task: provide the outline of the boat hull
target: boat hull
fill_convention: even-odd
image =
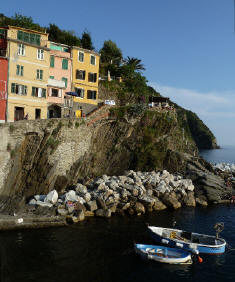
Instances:
[[[192,251],[192,249],[197,249],[199,253],[204,254],[217,255],[222,254],[225,252],[226,242],[217,246],[217,245],[212,246],[208,246],[191,242],[186,242],[172,239],[161,236],[158,234],[157,234],[150,229],[148,229],[152,238],[157,242],[160,243],[164,244],[170,247],[177,248],[181,248],[187,251]]]
[[[144,259],[148,260],[152,260],[158,262],[170,264],[192,264],[192,259],[191,254],[183,250],[180,250],[176,248],[171,248],[160,246],[153,245],[135,244],[135,252],[139,255]]]

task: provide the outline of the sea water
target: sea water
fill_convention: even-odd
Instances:
[[[220,205],[204,208],[200,207],[194,208],[184,208],[174,211],[168,210],[150,213],[142,216],[114,216],[110,219],[92,218],[78,224],[67,227],[47,229],[14,231],[10,232],[3,232],[0,234],[1,282],[15,282],[52,282],[56,281],[65,282],[124,282],[128,281],[139,282],[147,281],[151,282],[162,281],[166,282],[181,281],[198,281],[203,282],[214,281],[235,281],[235,216],[235,205]],[[147,231],[146,224],[167,227],[171,227],[175,220],[177,228],[207,234],[215,234],[213,226],[216,222],[224,222],[225,228],[221,235],[228,243],[230,250],[221,255],[202,255],[203,263],[190,265],[173,265],[163,264],[151,261],[144,261],[134,253],[134,243],[153,243]]]

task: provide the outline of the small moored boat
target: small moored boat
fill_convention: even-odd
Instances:
[[[137,254],[139,254],[142,258],[152,260],[159,262],[171,264],[192,264],[192,257],[190,253],[185,251],[181,249],[164,247],[164,246],[151,245],[139,244],[135,244],[135,250]]]
[[[170,247],[174,247],[183,249],[187,251],[197,250],[201,253],[208,254],[221,254],[225,252],[226,241],[218,236],[218,234],[215,236],[200,234],[199,233],[187,232],[182,230],[167,228],[158,227],[152,226],[147,226],[152,238],[156,241],[164,244]]]

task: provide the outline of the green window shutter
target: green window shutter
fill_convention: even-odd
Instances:
[[[67,70],[68,68],[68,60],[67,59],[63,59],[62,62],[62,69],[63,69]]]
[[[24,89],[23,94],[26,95],[27,95],[27,86],[24,86]]]
[[[39,79],[40,77],[40,71],[38,69],[37,72],[36,78]]]
[[[46,98],[46,89],[43,88],[42,91],[42,97]]]
[[[19,30],[17,33],[17,39],[19,40],[23,40],[23,32]]]
[[[63,76],[62,81],[66,82],[65,83],[65,88],[67,88],[67,83],[68,79],[64,77]]]
[[[54,67],[54,56],[50,56],[50,67]]]
[[[36,45],[39,45],[40,47],[40,35],[36,35],[36,37],[35,41]]]
[[[24,74],[24,67],[22,65],[20,68],[20,75],[23,76]]]
[[[32,87],[32,96],[35,96],[36,90],[36,88],[34,87]]]
[[[12,83],[11,86],[11,93],[15,93],[16,89],[16,87],[15,83]]]
[[[43,77],[43,70],[40,70],[40,78],[42,81]]]
[[[17,65],[16,68],[16,75],[19,75],[20,73],[20,65]]]

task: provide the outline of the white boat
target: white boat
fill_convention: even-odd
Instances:
[[[152,226],[148,226],[148,229],[152,238],[157,242],[162,243],[170,247],[181,248],[187,251],[197,250],[201,253],[208,254],[221,254],[225,252],[226,241],[223,239],[216,236],[201,234],[198,233],[188,232],[182,230],[169,228],[165,228]]]
[[[140,255],[141,257],[145,259],[152,260],[163,263],[174,264],[192,264],[192,258],[191,253],[185,251],[185,250],[174,248],[170,248],[162,246],[152,245],[139,244],[135,244],[135,249],[136,253]]]

